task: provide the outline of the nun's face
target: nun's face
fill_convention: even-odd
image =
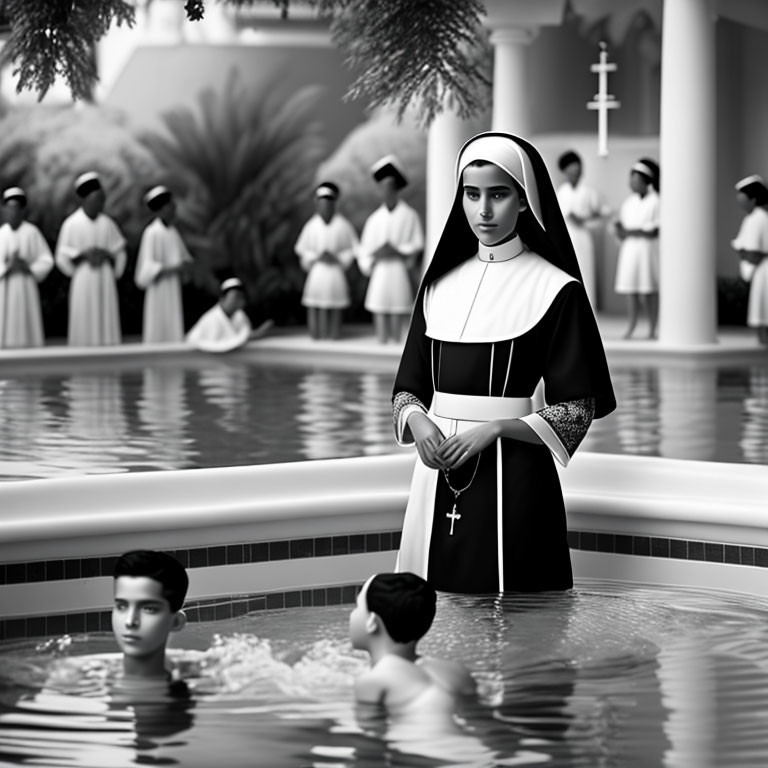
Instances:
[[[480,166],[469,166],[464,170],[462,179],[463,193],[463,209],[470,227],[480,242],[486,245],[493,245],[505,239],[515,231],[519,215],[527,206],[521,199],[517,186],[510,175],[496,165],[490,163]]]

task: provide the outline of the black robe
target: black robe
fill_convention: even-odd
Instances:
[[[427,469],[418,458],[412,493],[419,477],[432,473],[433,507],[415,512],[432,518],[427,571],[422,573],[437,590],[467,593],[499,592],[501,568],[504,590],[527,591],[570,589],[572,582],[564,503],[558,475],[549,447],[501,437],[448,476],[454,489],[466,488],[459,497],[453,535],[449,518],[455,499],[441,471]],[[588,404],[591,409],[585,419],[581,407],[574,409],[583,423],[569,423],[569,407],[547,409],[556,413],[551,425],[570,457],[584,435],[593,415],[600,417],[615,407],[608,369],[596,322],[582,284],[573,280],[562,287],[536,324],[516,338],[486,343],[469,343],[433,340],[427,335],[423,304],[417,304],[394,386],[395,418],[403,403],[419,401],[428,411],[435,391],[469,395],[529,398],[543,379],[546,404]],[[414,570],[402,556],[409,543],[405,524],[399,568]],[[501,462],[502,506],[497,510],[497,464]],[[497,516],[502,516],[502,548],[498,547]]]

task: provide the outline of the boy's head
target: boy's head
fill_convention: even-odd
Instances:
[[[376,574],[365,583],[358,596],[356,606],[350,616],[350,634],[354,647],[364,649],[368,648],[368,637],[382,629],[395,643],[407,643],[416,642],[424,636],[431,626],[436,610],[436,592],[424,579],[410,572]]]
[[[163,552],[147,550],[135,550],[123,554],[117,561],[114,568],[114,602],[112,614],[113,633],[120,648],[126,656],[138,659],[163,658],[169,633],[183,629],[187,619],[181,610],[188,587],[188,578],[184,567],[174,558]]]

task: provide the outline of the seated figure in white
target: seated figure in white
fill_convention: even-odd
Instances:
[[[246,299],[242,283],[238,278],[229,278],[222,283],[220,289],[220,297],[216,305],[203,314],[186,335],[186,342],[203,351],[218,353],[232,351],[247,343],[252,334],[252,325],[245,311]]]

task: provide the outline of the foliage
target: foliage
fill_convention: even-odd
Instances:
[[[490,83],[489,44],[479,21],[485,10],[481,0],[336,0],[304,0],[329,20],[334,41],[346,54],[349,65],[358,73],[347,94],[349,98],[366,99],[371,106],[395,105],[399,118],[411,107],[416,107],[421,121],[426,124],[446,106],[451,106],[463,117],[468,117],[485,107]],[[112,23],[134,24],[134,8],[125,0],[0,0],[0,10],[7,18],[11,30],[0,63],[16,62],[17,90],[36,89],[42,98],[59,74],[65,78],[75,99],[89,98],[97,74],[94,53],[96,43],[104,36]],[[225,0],[232,6],[252,5],[257,2],[271,2],[288,16],[291,0]],[[204,0],[187,0],[184,7],[191,22],[204,18]]]
[[[113,23],[133,25],[135,9],[125,0],[27,0],[1,0],[0,9],[10,28],[10,34],[0,54],[0,66],[15,62],[14,75],[18,75],[17,90],[31,89],[39,92],[41,98],[53,84],[57,76],[64,76],[74,98],[89,100],[97,75],[95,45],[106,33]]]
[[[656,61],[660,60],[662,13],[662,0],[625,0],[620,4],[612,0],[569,0],[568,11],[577,18],[582,35],[594,42],[605,41],[619,47],[631,37],[637,37],[640,42],[638,48],[648,58]]]
[[[179,108],[163,113],[164,130],[145,134],[140,138],[154,156],[167,182],[180,192],[180,226],[199,264],[198,281],[205,280],[214,293],[221,277],[234,272],[245,282],[252,303],[259,314],[269,312],[276,321],[291,322],[291,312],[298,312],[300,293],[304,278],[292,249],[301,226],[311,212],[311,193],[316,170],[325,150],[322,126],[312,114],[323,95],[321,87],[304,87],[285,99],[271,81],[262,82],[255,90],[247,89],[234,69],[222,91],[204,90],[198,98],[198,109]]]
[[[139,332],[141,295],[135,287],[132,279],[138,242],[148,217],[141,203],[141,192],[157,180],[153,157],[137,140],[123,114],[118,111],[79,103],[77,106],[20,108],[11,110],[0,123],[0,176],[6,186],[17,184],[25,188],[30,202],[30,220],[37,224],[53,249],[63,219],[79,205],[72,186],[75,176],[87,170],[95,170],[100,174],[106,194],[106,213],[116,220],[127,241],[129,260],[125,275],[118,285],[124,333]],[[65,334],[69,282],[55,269],[40,287],[47,336],[59,336]]]

